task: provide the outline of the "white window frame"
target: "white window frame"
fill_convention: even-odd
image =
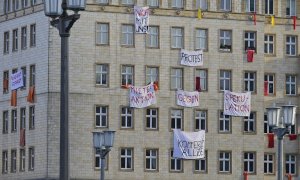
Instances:
[[[102,4],[108,4],[110,2],[107,0],[97,0],[97,3]]]
[[[171,90],[183,89],[183,69],[181,68],[171,68]]]
[[[195,131],[203,130],[207,131],[207,111],[205,110],[195,110]]]
[[[206,29],[196,28],[195,37],[195,49],[201,49],[205,51],[209,50],[208,49],[208,30]]]
[[[264,114],[264,134],[267,134],[272,133],[272,128],[273,127],[269,126],[267,115],[267,114]]]
[[[147,0],[147,5],[150,7],[159,7],[159,0]]]
[[[26,129],[26,107],[22,107],[21,109],[20,107],[20,129]]]
[[[199,8],[202,10],[208,10],[208,5],[207,0],[196,0],[196,6],[197,10]]]
[[[28,151],[29,155],[28,153],[29,162],[28,169],[29,171],[33,171],[35,167],[35,151],[34,147],[30,147]]]
[[[14,149],[12,150],[11,151],[11,173],[16,173],[17,169],[17,151],[18,150]]]
[[[146,123],[145,123],[147,131],[148,130],[158,130],[158,109],[156,108],[147,108],[146,111]]]
[[[149,29],[149,31],[147,35],[146,36],[146,46],[149,48],[159,48],[159,27],[157,26],[150,26]]]
[[[133,148],[121,148],[120,151],[120,169],[123,170],[133,170]],[[124,166],[122,165],[122,161],[124,161]]]
[[[289,56],[296,56],[297,54],[297,36],[291,35],[287,35],[286,38],[286,55]]]
[[[122,39],[121,43],[123,43],[120,45],[125,46],[134,46],[134,29],[133,25],[125,24],[123,24],[122,27],[122,36],[121,41]]]
[[[36,78],[35,80],[36,70],[35,65],[30,65],[30,82],[29,80],[30,84],[29,83],[30,87],[35,85]]]
[[[229,52],[231,52],[232,48],[232,31],[230,30],[220,30],[219,39],[220,45],[219,50]]]
[[[27,75],[26,66],[22,66],[24,67],[21,67],[21,69],[23,77],[22,76],[23,82],[23,87],[21,87],[21,91],[22,90],[26,89],[26,86],[27,82],[26,84],[27,79]]]
[[[288,95],[295,96],[297,93],[297,77],[298,76],[294,75],[287,74],[286,77],[286,95]],[[293,80],[294,78],[294,82]]]
[[[207,173],[208,171],[207,166],[208,158],[207,160],[208,155],[206,150],[205,152],[205,158],[201,159],[198,159],[194,160],[194,172],[197,173]]]
[[[246,12],[256,12],[256,0],[246,0]]]
[[[95,157],[94,161],[95,159],[94,164],[94,168],[97,169],[101,169],[101,162],[102,160],[100,156],[100,150],[98,148],[94,148],[94,159]],[[108,162],[108,156],[109,155],[105,156],[104,165],[104,169],[107,170],[108,168],[108,164],[107,166]]]
[[[285,163],[285,167],[289,167],[287,168],[286,169],[286,174],[296,175],[297,169],[297,156],[293,154],[286,154],[285,159],[286,157]]]
[[[158,171],[158,150],[156,149],[146,149],[145,152],[145,170],[148,171]],[[154,165],[154,169],[153,167]]]
[[[224,151],[220,151],[219,154],[219,172],[222,173],[227,173],[231,172],[231,152]]]
[[[26,49],[27,47],[27,26],[25,26],[21,28],[21,49]]]
[[[133,117],[133,108],[127,107],[121,107],[121,127],[122,129],[126,129],[133,128],[133,122],[134,124]]]
[[[250,112],[250,115],[245,117],[244,118],[244,132],[247,133],[252,133],[256,132],[256,113],[254,112]]]
[[[244,171],[252,174],[256,172],[256,154],[253,152],[244,152],[243,157],[244,167]]]
[[[265,14],[272,15],[274,14],[274,0],[265,0]]]
[[[256,72],[245,72],[244,75],[244,90],[250,92],[256,92]]]
[[[220,70],[220,78],[219,76],[220,80],[219,81],[220,85],[219,90],[222,91],[227,90],[231,90],[231,71],[229,70]],[[227,86],[228,84],[228,88]]]
[[[101,45],[109,45],[109,23],[97,23],[96,30],[96,44]]]
[[[225,11],[231,11],[231,2],[232,4],[231,0],[222,0],[218,1],[220,2],[220,10]],[[230,7],[227,7],[228,6]]]
[[[9,35],[9,31],[5,31],[7,32],[4,32],[4,45],[3,50],[4,54],[10,53],[9,52],[9,48],[10,42],[9,44],[10,40]]]
[[[22,5],[24,9],[25,8],[30,6],[30,0],[21,0],[23,1]]]
[[[184,8],[184,0],[172,0],[172,8]]]
[[[229,115],[225,115],[223,111],[219,111],[219,133],[231,133],[231,117]]]
[[[173,155],[174,151],[173,148],[170,152],[170,172],[182,172],[183,170],[183,160],[179,158],[174,158]]]
[[[31,24],[30,27],[30,47],[35,47],[36,45],[36,24]]]
[[[134,5],[134,0],[121,0],[121,4],[124,5]]]
[[[275,75],[273,74],[265,74],[264,77],[264,81],[268,83],[268,90],[267,88],[268,95],[275,95]]]
[[[3,111],[3,132],[2,130],[3,134],[7,134],[8,132],[9,124],[9,120],[8,116],[9,112],[7,111]]]
[[[274,174],[274,158],[275,158],[274,154],[270,154],[266,153],[265,155],[264,153],[264,174]]]
[[[5,13],[13,12],[12,11],[12,0],[5,0]]]
[[[29,129],[34,129],[35,127],[35,106],[30,106],[29,109]]]
[[[158,80],[159,76],[159,68],[157,67],[147,66],[146,69],[146,84],[150,84],[149,83],[157,81],[158,83],[159,78]]]
[[[96,85],[108,87],[109,73],[109,68],[108,64],[96,64]]]
[[[121,80],[121,85],[134,85],[134,67],[130,65],[122,65]]]
[[[275,49],[275,42],[274,44],[275,40],[275,36],[274,35],[266,34],[265,33],[264,40],[264,53],[270,55],[274,55]]]
[[[95,127],[101,128],[106,127],[108,127],[108,106],[98,105],[96,105],[95,108]]]
[[[12,51],[17,51],[18,49],[18,29],[14,29],[13,32],[12,48]]]
[[[171,48],[174,49],[179,49],[184,48],[184,29],[181,27],[171,27]]]
[[[256,51],[256,32],[248,31],[246,31],[244,35],[244,41],[245,47],[245,51],[249,48]]]
[[[24,149],[20,149],[20,170],[21,172],[25,171],[26,165],[26,150]]]
[[[8,173],[8,151],[6,150],[4,151],[2,151],[2,173],[4,174]]]
[[[296,0],[286,0],[286,6],[287,4],[286,11],[286,15],[289,16],[296,16],[296,11],[297,13],[296,6]]]
[[[170,125],[171,129],[181,129],[182,131],[183,127],[183,110],[179,109],[171,109],[170,116],[171,116],[170,118],[170,122],[171,120]]]
[[[200,78],[200,85],[201,91],[208,91],[208,73],[206,69],[196,69],[195,74],[195,80],[197,76],[198,77]],[[196,83],[195,85],[195,90],[196,88]]]
[[[17,131],[17,109],[13,109],[11,112],[11,131],[12,133]]]

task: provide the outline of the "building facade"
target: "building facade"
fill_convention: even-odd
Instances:
[[[95,0],[87,0],[86,9],[71,30],[69,53],[69,109],[70,175],[71,179],[89,180],[99,178],[99,155],[93,147],[92,140],[92,131],[116,130],[114,146],[106,159],[106,178],[115,180],[136,179],[220,179],[237,180],[244,179],[244,172],[248,173],[249,180],[275,180],[277,175],[276,168],[277,142],[275,136],[275,147],[269,148],[271,130],[266,123],[266,107],[291,103],[299,106],[298,88],[299,84],[299,28],[292,17],[300,15],[300,3],[293,0],[275,1],[269,0]],[[21,1],[3,0],[0,5],[0,56],[0,95],[0,148],[1,170],[0,179],[57,179],[59,175],[60,62],[60,39],[57,29],[50,26],[50,20],[44,14],[42,1]],[[184,160],[172,158],[173,149],[173,132],[174,128],[186,131],[206,130],[206,158],[199,160]],[[292,127],[289,134],[284,138],[284,174],[291,174],[294,179],[299,179],[300,164],[299,129],[300,120],[297,112],[296,125]],[[234,117],[223,114],[224,90],[239,92],[251,91],[251,112],[249,117]],[[144,86],[154,81],[158,81],[157,104],[144,108],[129,108],[129,90],[123,87],[127,85]],[[148,34],[135,34],[133,5],[150,7],[150,30]],[[198,107],[189,108],[176,105],[176,90],[195,91],[197,84],[194,79],[200,79],[200,103]],[[180,65],[180,49],[193,50],[203,49],[204,64],[199,67],[191,67]],[[13,93],[10,88],[10,76],[19,70],[23,72],[24,87],[17,90],[17,104],[12,106]],[[250,48],[254,52],[252,63],[247,60],[247,52]],[[29,98],[34,90],[34,101]],[[198,17],[199,9],[202,17]],[[292,136],[297,140],[289,140]]]

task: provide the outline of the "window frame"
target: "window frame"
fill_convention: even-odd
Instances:
[[[196,109],[194,111],[194,131],[198,131],[203,130],[206,132],[208,132],[207,126],[208,122],[207,123],[208,117],[208,110]],[[197,116],[197,113],[200,113],[200,116]],[[204,115],[206,116],[202,116],[202,113],[206,114]],[[202,125],[204,124],[204,129]],[[199,125],[197,126],[197,123]],[[196,128],[198,127],[199,127],[200,128]]]
[[[145,119],[146,117],[145,126],[145,130],[152,131],[158,131],[159,129],[159,109],[157,108],[146,108]],[[155,114],[154,116],[152,111],[156,111],[156,116]],[[155,128],[153,125],[153,121],[155,121],[155,126],[156,124]],[[150,114],[148,114],[148,110],[150,110]],[[150,121],[148,124],[149,119]],[[149,124],[150,126],[147,125]]]
[[[29,83],[30,87],[35,86],[36,82],[36,68],[35,64],[31,65],[30,66],[30,72],[29,77],[30,75]]]
[[[121,171],[134,171],[134,148],[132,147],[121,147],[119,153],[120,158],[120,162],[119,166]],[[125,165],[126,167],[124,167],[122,167],[122,158],[125,159]],[[132,167],[128,167],[126,166],[128,166],[128,159],[130,159],[130,166]],[[122,150],[125,150],[125,154],[123,156],[122,154]],[[132,153],[128,155],[128,151],[132,151],[129,153]]]
[[[295,35],[286,35],[285,42],[285,55],[291,57],[296,57],[298,52],[297,50],[298,46],[297,40],[298,42],[298,37]],[[294,43],[292,39],[292,38],[294,38]],[[294,51],[293,53],[293,49],[294,47]]]
[[[126,65],[121,65],[121,86],[132,85],[134,85],[134,76],[135,72],[134,69],[134,65],[130,65],[124,64]],[[123,82],[123,76],[125,77],[124,79],[125,81],[125,85]],[[131,72],[129,72],[128,68],[131,68]],[[132,83],[128,83],[131,79]],[[125,70],[124,72],[122,71]],[[123,69],[124,68],[126,69]]]
[[[184,9],[185,5],[185,0],[171,0],[171,7],[175,9]]]
[[[35,129],[35,106],[29,106],[29,130],[31,130]]]
[[[3,94],[8,94],[9,92],[10,87],[9,89],[10,86],[9,83],[10,83],[9,80],[10,82],[9,77],[9,70],[5,70],[4,72],[3,70],[3,84],[6,79],[7,83],[7,89],[3,87]]]
[[[182,109],[171,108],[170,111],[170,131],[172,131],[174,129],[178,129],[183,130],[184,128],[184,110]],[[177,124],[180,124],[180,128],[176,127],[179,125]],[[173,114],[175,113],[175,115],[171,115]],[[174,127],[173,125],[174,123]]]
[[[195,80],[196,82],[196,78],[199,77],[200,79],[200,84],[201,92],[208,92],[208,69],[202,69],[196,68],[195,71]],[[195,88],[194,88],[196,91],[196,84],[195,82]],[[203,72],[205,73],[200,73]],[[201,76],[204,75],[206,76]]]
[[[265,113],[264,116],[264,134],[269,134],[274,132],[272,132],[272,128],[273,127],[269,126],[268,122],[267,113]]]
[[[222,91],[229,90],[229,92],[232,88],[232,71],[230,70],[223,69],[219,70],[219,92],[224,92]],[[226,88],[226,86],[227,82],[226,84],[227,81],[228,83],[228,86],[230,87]],[[229,77],[226,77],[226,73],[227,75],[229,72]],[[223,88],[220,87],[223,85]],[[223,75],[223,76],[220,75],[224,74]]]
[[[208,152],[209,151],[205,150],[205,157],[202,159],[198,159],[194,160],[193,167],[194,165],[193,171],[194,169],[194,173],[201,174],[199,173],[206,174],[208,173]],[[204,160],[204,171],[202,167],[202,163],[200,162],[203,162]],[[199,170],[196,169],[197,165],[195,164],[198,164],[199,168]]]
[[[182,27],[172,26],[171,29],[171,49],[183,49],[184,47],[184,28]]]
[[[147,0],[147,6],[149,6],[151,8],[159,8],[160,5],[159,2],[160,4],[159,0]]]
[[[95,170],[101,170],[101,162],[102,160],[100,156],[100,152],[99,148],[93,148],[94,150],[93,149],[94,153],[94,164],[93,166]],[[105,157],[104,164],[104,170],[108,170],[108,163],[109,155],[108,153]],[[100,162],[97,164],[96,165],[97,159],[99,159],[98,161]]]
[[[31,24],[30,27],[30,47],[35,47],[36,45],[36,24]]]
[[[275,154],[271,153],[265,153],[264,156],[264,174],[270,175],[274,175],[275,173]],[[271,171],[270,169],[271,167]],[[273,158],[270,158],[271,157]]]
[[[244,74],[244,91],[249,92],[256,93],[257,89],[257,85],[255,84],[257,84],[256,80],[257,82],[256,78],[257,80],[257,75],[256,75],[257,73],[253,71],[245,71]],[[250,77],[253,76],[253,78]]]
[[[231,174],[232,170],[232,155],[231,151],[219,151],[218,154],[218,166],[219,164],[218,172],[224,174],[222,173],[227,174]],[[226,164],[228,164],[228,169],[229,167],[228,171],[226,168]],[[228,153],[229,157],[227,158],[226,156]],[[221,166],[221,161],[222,163],[222,169]],[[221,156],[222,153],[222,158]]]
[[[255,31],[245,31],[244,34],[244,47],[245,51],[250,50],[248,49],[253,50],[256,52],[257,52],[257,32]],[[251,43],[253,43],[253,47],[251,47]],[[255,37],[251,38],[251,36],[252,35]]]
[[[109,114],[109,109],[108,105],[95,105],[95,128],[108,128]],[[101,108],[99,110],[99,113],[97,113],[97,108]],[[102,111],[104,108],[106,112],[104,114]],[[98,122],[98,118],[96,117],[99,117],[99,124]],[[105,117],[105,120],[103,120],[103,117]]]
[[[12,52],[14,52],[18,51],[18,39],[19,41],[18,27],[17,29],[13,29],[12,32]]]
[[[232,43],[233,41],[232,30],[224,29],[220,29],[219,32],[219,51],[222,52],[232,52]]]
[[[297,94],[297,75],[290,74],[286,74],[285,79],[285,95],[288,96],[296,96]],[[296,80],[294,81],[290,80],[293,78]],[[293,92],[293,89],[295,93],[291,93]],[[289,89],[286,87],[289,86]],[[289,81],[287,80],[289,77]]]
[[[246,0],[245,7],[245,11],[248,13],[252,13],[256,12],[256,0],[250,0]],[[254,4],[254,5],[252,8],[251,5],[252,5]],[[252,1],[252,3],[250,2]]]
[[[269,15],[273,15],[274,13],[274,1],[272,0],[265,0],[265,5],[264,3],[265,7],[265,14]],[[271,8],[272,6],[272,10]]]
[[[27,26],[23,26],[22,28],[21,26],[21,49],[23,50],[27,48]]]
[[[121,106],[121,110],[120,117],[121,117],[120,128],[121,130],[128,129],[134,129],[134,108],[133,108],[126,106]],[[124,115],[123,113],[123,108],[125,111]],[[125,118],[124,121],[125,120],[123,124],[123,117]],[[130,121],[130,125],[128,125],[129,123]],[[123,125],[124,123],[124,127]]]
[[[109,68],[110,70],[109,64],[96,64],[95,67],[95,85],[98,87],[109,87],[109,71],[110,73]],[[98,78],[100,79],[98,83]],[[100,70],[98,68],[99,66]],[[107,80],[106,81],[106,82],[103,81]],[[106,72],[105,70],[106,67]]]
[[[208,51],[208,29],[202,28],[196,28],[195,31],[195,49],[198,50]],[[202,35],[204,34],[199,32],[204,32],[205,35],[204,36]],[[204,42],[204,47],[200,47],[203,45]]]
[[[293,154],[286,154],[285,157],[285,173],[287,174],[296,175],[297,173],[297,155]],[[291,159],[292,156],[294,159],[294,161],[292,160]]]
[[[275,54],[276,50],[276,38],[275,40],[276,36],[273,34],[265,34],[264,37],[264,54],[269,56],[273,56],[277,55]],[[271,36],[273,39],[274,40],[270,40]]]
[[[145,154],[145,160],[144,158],[145,162],[145,166],[144,167],[146,172],[158,172],[159,170],[159,149],[153,148],[146,148],[144,152]],[[151,168],[147,168],[147,162],[148,158],[150,160],[149,162],[150,167],[153,163],[154,160],[156,166],[154,167],[156,168]],[[147,155],[147,151],[149,151],[150,155]],[[155,155],[153,155],[153,152],[155,152]]]
[[[26,129],[26,107],[21,107],[20,110],[20,129]]]
[[[20,172],[24,172],[26,169],[26,149],[25,148],[21,148],[20,151],[20,166],[19,170]]]
[[[2,174],[7,174],[8,172],[8,150],[3,150],[2,153]]]
[[[251,111],[249,116],[247,116],[243,117],[243,130],[244,134],[256,134],[257,128],[256,129],[257,123],[257,113],[252,111]],[[251,131],[251,127],[252,125],[253,129]]]
[[[97,22],[96,25],[96,45],[110,45],[110,40],[109,42],[110,36],[110,24],[106,22]],[[107,29],[104,29],[101,27],[102,25],[107,27]],[[107,37],[102,37],[105,36]]]
[[[147,48],[158,49],[160,48],[160,33],[159,26],[149,26],[149,31],[146,35],[146,46]],[[153,28],[154,29],[158,30],[156,32],[152,32]],[[152,43],[156,41],[158,43]],[[156,40],[153,40],[154,39]]]
[[[5,111],[3,111],[2,114],[3,122],[3,126],[2,133],[4,134],[8,134],[9,128],[9,111],[7,110]]]
[[[17,120],[18,116],[17,113],[17,109],[12,109],[11,112],[11,133],[13,133],[17,132],[17,128],[18,122],[17,124],[18,118]]]
[[[35,148],[33,147],[29,147],[28,150],[28,160],[29,158],[28,163],[28,171],[34,171],[35,165]]]
[[[297,12],[296,5],[297,7],[296,0],[287,0],[286,3],[286,16],[291,17],[292,16],[296,16]],[[294,13],[291,12],[291,6],[293,8],[294,6]]]
[[[169,150],[169,156],[170,154],[169,159],[170,157],[169,162],[169,172],[172,173],[183,173],[184,169],[183,164],[183,159],[178,158],[174,158],[173,156],[174,150],[172,149]]]
[[[183,88],[184,83],[183,85],[184,81],[183,83],[184,77],[184,70],[183,68],[175,67],[171,67],[171,71],[170,74],[171,76],[170,81],[171,79],[170,85],[170,89],[173,90],[183,89],[184,87]],[[172,83],[173,79],[175,84]],[[177,74],[180,72],[182,74]]]
[[[145,73],[146,81],[145,81],[147,85],[151,83],[151,82],[155,82],[155,81],[159,82],[159,67],[155,66],[146,66]],[[156,71],[156,75],[155,72],[152,72],[155,70]]]
[[[246,172],[250,174],[256,174],[256,153],[254,152],[244,152],[243,155],[243,166],[244,172]],[[248,156],[252,155],[253,157],[253,159],[250,159],[252,158]],[[250,169],[252,164],[253,170],[249,169],[249,167]],[[247,159],[244,157],[247,156]]]
[[[218,133],[221,134],[231,134],[232,132],[232,117],[230,115],[226,115],[225,116],[224,111],[220,110],[218,114]],[[226,127],[227,125],[229,129],[226,129]]]
[[[23,77],[22,76],[23,82],[23,87],[22,85],[21,90],[25,90],[26,88],[27,82],[26,84],[27,78],[27,71],[26,66],[22,66],[24,67],[21,67],[21,69]]]
[[[275,84],[276,80],[275,78],[276,78],[274,73],[266,73],[264,76],[264,82],[268,82],[268,96],[274,96],[276,95],[276,91],[275,87],[276,88]],[[270,89],[272,89],[271,87],[273,87],[273,93],[272,91],[270,94]],[[270,80],[271,76],[273,79],[274,80]]]
[[[126,6],[133,6],[135,4],[135,0],[119,0],[121,1],[120,4]],[[126,1],[126,2],[125,3],[125,1]],[[130,1],[130,2],[129,3],[129,1]]]
[[[10,32],[9,31],[5,31],[4,33],[4,37],[3,44],[4,42],[3,50],[3,54],[9,54],[10,42]]]
[[[134,25],[130,24],[121,24],[121,46],[124,47],[134,47],[135,45],[135,32]],[[122,31],[125,30],[122,28],[126,28],[126,31]],[[131,28],[132,31],[131,32],[129,28]],[[132,38],[132,40],[129,39]],[[126,39],[123,39],[124,38]]]
[[[230,0],[223,0],[219,0],[220,6],[219,7],[220,11],[223,11],[228,12],[232,11],[232,1]],[[229,4],[229,7],[227,7],[227,3]],[[228,1],[230,2],[228,3],[227,1]],[[225,7],[222,7],[223,6]]]
[[[16,173],[17,171],[17,150],[16,149],[12,149],[11,152],[11,170],[10,168],[11,172],[10,170],[11,173]]]
[[[196,1],[195,5],[198,10],[199,8],[203,11],[207,11],[208,9],[208,0],[196,0]]]

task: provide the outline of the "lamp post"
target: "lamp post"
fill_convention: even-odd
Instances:
[[[283,145],[282,140],[283,142],[284,135],[288,133],[290,126],[294,125],[295,124],[296,106],[292,105],[285,105],[280,108],[281,107],[273,107],[267,108],[268,124],[271,128],[272,126],[272,130],[277,137],[278,143],[277,162],[278,160],[277,168],[278,174],[277,179],[279,180],[283,180],[284,176],[283,175]],[[282,110],[282,115],[281,113]]]
[[[45,15],[52,18],[51,25],[55,27],[59,30],[59,34],[61,38],[61,74],[60,105],[60,167],[59,176],[60,180],[69,180],[69,149],[68,126],[69,128],[68,119],[68,95],[69,91],[68,80],[68,70],[69,48],[69,42],[70,30],[75,22],[80,18],[78,11],[85,9],[86,4],[86,0],[44,0],[44,9]],[[67,14],[67,10],[73,10],[75,14],[69,15]]]
[[[101,167],[100,180],[104,180],[104,176],[105,158],[106,156],[109,152],[113,146],[114,141],[114,137],[115,131],[105,131],[101,132],[93,132],[93,144],[95,149],[99,151],[101,162],[100,160],[99,164],[100,169]]]

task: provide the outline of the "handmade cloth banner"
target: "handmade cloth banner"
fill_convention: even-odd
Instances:
[[[174,129],[174,151],[173,156],[174,158],[191,159],[198,159],[205,158],[205,131],[203,130],[196,132],[184,132],[178,129]]]
[[[194,107],[199,106],[199,92],[197,91],[190,92],[186,91],[178,90],[176,93],[177,101],[177,105],[187,107]]]
[[[19,71],[11,75],[11,90],[14,90],[19,88],[23,86],[23,76],[22,71]]]
[[[202,50],[194,51],[190,51],[182,49],[181,50],[181,65],[192,66],[203,66],[203,52]]]
[[[135,32],[138,33],[148,33],[149,29],[149,7],[144,7],[134,6],[135,20]]]
[[[236,93],[225,90],[224,93],[224,113],[225,115],[240,116],[248,116],[250,115],[251,107],[251,92],[241,93]]]
[[[149,106],[153,104],[156,104],[156,97],[155,95],[154,84],[152,83],[148,85],[143,87],[130,86],[129,88],[130,90],[130,107],[141,108],[143,108]]]

